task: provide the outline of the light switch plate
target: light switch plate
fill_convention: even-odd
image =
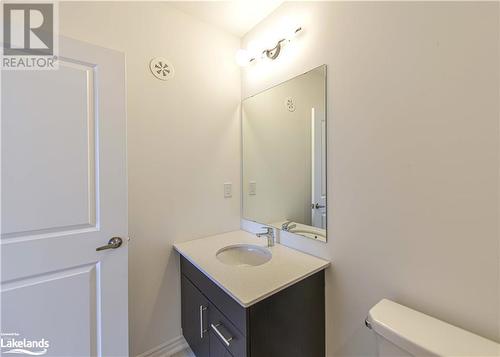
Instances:
[[[232,184],[231,182],[228,182],[224,183],[224,197],[227,198],[231,198],[232,196]]]
[[[250,181],[249,183],[248,190],[248,194],[251,195],[256,195],[256,182],[254,181]]]

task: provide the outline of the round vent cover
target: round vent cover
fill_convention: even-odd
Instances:
[[[152,74],[158,79],[162,80],[166,80],[170,79],[174,77],[175,71],[173,66],[171,62],[166,59],[162,57],[154,57],[150,62],[150,69]]]

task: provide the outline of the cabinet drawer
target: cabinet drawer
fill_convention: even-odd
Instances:
[[[232,324],[230,320],[225,317],[213,304],[209,303],[208,318],[209,323],[208,326],[211,335],[210,340],[211,342],[214,337],[230,352],[233,357],[247,357],[247,345],[245,336]]]
[[[246,336],[248,328],[248,311],[240,305],[231,297],[186,259],[181,255],[181,273],[189,279],[222,313],[225,317],[229,319],[234,326],[238,329],[240,333]]]
[[[210,340],[210,356],[219,357],[233,357],[230,353],[226,348],[223,342],[221,342],[219,338],[216,334],[215,332],[209,332]]]

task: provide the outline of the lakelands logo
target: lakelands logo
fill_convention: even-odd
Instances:
[[[1,333],[0,341],[1,355],[8,354],[23,354],[27,355],[36,356],[44,355],[47,353],[50,346],[50,342],[44,338],[35,340],[31,339],[21,338],[18,333]]]
[[[57,3],[3,3],[3,54],[1,64],[3,69],[15,69],[19,70],[36,69],[55,69],[57,62],[57,49],[56,18],[55,13]]]

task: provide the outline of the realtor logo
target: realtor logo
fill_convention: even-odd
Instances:
[[[53,4],[4,4],[4,55],[25,55],[29,54],[36,55],[53,55]]]
[[[19,333],[0,333],[0,355],[14,354],[19,355],[19,354],[33,356],[39,356],[47,354],[48,350],[50,347],[50,341],[44,338],[38,339],[33,339],[21,338]]]
[[[53,3],[3,3],[3,46],[2,69],[54,69],[56,60],[56,31],[54,10],[56,5]]]

